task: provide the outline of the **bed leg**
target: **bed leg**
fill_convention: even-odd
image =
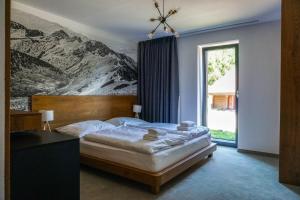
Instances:
[[[212,158],[213,157],[213,153],[212,153],[208,155],[208,158]]]
[[[160,185],[158,184],[156,185],[151,186],[151,191],[152,193],[157,194],[160,192]]]

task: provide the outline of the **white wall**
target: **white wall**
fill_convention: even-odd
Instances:
[[[227,41],[239,40],[240,44],[239,53],[240,64],[239,69],[239,86],[240,90],[239,105],[239,120],[238,125],[239,131],[238,144],[238,148],[248,150],[279,154],[279,125],[280,103],[280,31],[280,21],[268,23],[214,32],[207,33],[186,37],[180,38],[178,43],[179,55],[180,88],[181,98],[181,113],[182,120],[192,120],[197,121],[197,49],[198,45],[202,45]]]
[[[0,0],[0,200],[4,199],[4,164],[5,166],[4,159],[4,113],[4,108],[5,98],[4,87],[5,83],[4,78],[4,72],[5,67],[4,60],[5,49],[4,51],[5,39],[5,0]]]

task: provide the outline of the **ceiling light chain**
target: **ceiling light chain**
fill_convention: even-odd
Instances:
[[[161,25],[163,26],[163,30],[167,33],[171,33],[175,35],[177,37],[179,37],[179,33],[175,31],[175,29],[168,24],[167,21],[168,18],[178,13],[179,8],[169,10],[165,16],[165,0],[163,0],[163,8],[161,12],[159,4],[157,1],[158,0],[154,0],[154,5],[157,10],[159,14],[159,17],[157,18],[150,18],[150,21],[153,22],[158,21],[159,23],[148,35],[148,36],[151,40],[154,36],[156,32],[156,31],[160,26]]]

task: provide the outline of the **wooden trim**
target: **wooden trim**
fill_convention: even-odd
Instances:
[[[152,192],[156,194],[159,193],[161,185],[166,183],[199,162],[208,157],[210,158],[217,147],[213,142],[211,145],[187,157],[175,164],[170,166],[163,170],[159,172],[150,172],[128,166],[110,161],[102,159],[85,154],[81,154],[81,164],[89,166],[98,169],[111,173],[133,180],[150,186]]]
[[[136,96],[32,96],[32,111],[36,112],[40,110],[54,110],[54,121],[50,123],[52,128],[56,128],[61,126],[86,120],[92,120],[96,119],[101,120],[106,120],[115,117],[132,117],[133,115],[132,107],[136,102]]]
[[[299,94],[300,88],[300,34],[300,0],[284,0],[282,3],[282,40],[281,79],[281,102],[280,125],[280,148],[279,171],[279,178],[280,182],[300,186],[300,102],[300,98]]]
[[[5,199],[8,200],[11,198],[10,195],[10,175],[11,177],[10,166],[11,161],[10,154],[10,71],[11,65],[10,44],[10,27],[11,5],[11,0],[5,0]]]
[[[249,150],[241,149],[236,150],[240,153],[252,154],[262,156],[270,157],[275,158],[279,158],[279,154],[275,154],[263,152]]]

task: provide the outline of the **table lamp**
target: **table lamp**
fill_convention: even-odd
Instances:
[[[43,128],[44,131],[46,131],[46,127],[48,128],[49,132],[51,132],[51,128],[49,122],[53,121],[54,119],[54,111],[52,110],[41,110],[39,111],[42,115],[42,122],[44,123]]]
[[[133,105],[133,111],[135,114],[135,118],[139,118],[139,113],[141,113],[142,107],[141,105]]]

